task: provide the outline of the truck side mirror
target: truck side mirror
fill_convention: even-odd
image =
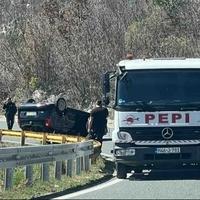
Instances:
[[[110,92],[110,73],[106,72],[108,73],[103,74],[103,93],[105,97],[107,95],[105,94]]]
[[[111,95],[109,95],[111,88],[110,80],[111,80],[116,77],[116,71],[109,71],[105,73],[104,73],[102,78],[103,94],[103,103],[106,107],[107,106],[110,104],[110,100],[109,96]]]
[[[104,96],[103,99],[103,104],[107,106],[108,104],[109,106],[110,100],[108,96]]]

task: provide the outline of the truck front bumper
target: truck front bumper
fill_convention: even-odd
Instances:
[[[200,170],[200,145],[186,146],[168,146],[162,147],[158,146],[144,147],[133,147],[135,146],[124,147],[127,145],[123,145],[123,147],[115,146],[114,151],[115,160],[117,163],[121,163],[125,165],[133,168],[152,169],[166,169],[189,168],[199,168]]]

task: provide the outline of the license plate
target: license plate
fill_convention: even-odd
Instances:
[[[38,114],[35,112],[26,112],[26,116],[36,116]]]
[[[176,153],[180,153],[180,147],[171,147],[167,148],[157,148],[156,151],[157,154],[167,154]]]

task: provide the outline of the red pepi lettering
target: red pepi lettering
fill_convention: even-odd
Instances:
[[[188,113],[171,113],[173,114],[165,113],[159,113],[158,115],[152,114],[145,114],[145,123],[147,124],[155,122],[155,121],[159,123],[160,124],[177,123],[181,121],[181,122],[190,123],[190,114]]]
[[[176,123],[178,119],[179,120],[182,119],[182,115],[178,113],[173,113],[172,116],[172,123]]]
[[[150,122],[151,121],[155,119],[155,115],[153,114],[145,114],[145,123],[149,124]]]
[[[159,114],[159,123],[168,123],[168,114],[166,113],[164,114]]]

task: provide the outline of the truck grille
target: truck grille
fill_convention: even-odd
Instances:
[[[147,141],[155,140],[154,141],[164,140],[163,136],[162,135],[162,130],[167,127],[133,127],[131,128],[120,128],[120,131],[126,131],[130,133],[133,139],[133,140],[137,141],[141,140],[144,141],[148,140]],[[200,127],[169,127],[167,128],[171,128],[173,132],[173,137],[169,139],[174,140],[183,140],[181,141],[187,140],[185,141],[192,140],[200,140]]]
[[[149,141],[135,141],[134,143],[137,145],[146,146],[144,145],[152,146],[169,145],[195,145],[200,144],[200,140],[161,140],[155,141],[157,140],[153,140]]]

